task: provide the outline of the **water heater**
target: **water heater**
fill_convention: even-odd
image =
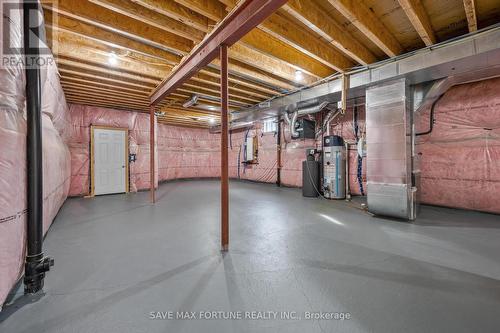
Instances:
[[[323,185],[324,197],[331,199],[345,199],[346,195],[345,182],[346,151],[343,138],[339,136],[327,136],[324,138],[323,159]]]

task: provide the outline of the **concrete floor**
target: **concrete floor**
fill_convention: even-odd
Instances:
[[[500,216],[431,207],[424,207],[416,224],[371,217],[353,204],[302,198],[300,190],[242,182],[231,182],[231,251],[223,257],[219,252],[219,183],[214,181],[170,182],[160,187],[158,205],[147,205],[148,193],[67,200],[45,240],[45,252],[55,258],[56,265],[46,278],[46,295],[34,304],[21,299],[0,313],[0,332],[302,332],[498,332],[500,325]],[[196,311],[230,311],[263,311],[294,312],[302,320],[150,320],[150,312],[163,312],[163,316],[171,311]],[[348,312],[351,320],[305,320],[305,312]]]

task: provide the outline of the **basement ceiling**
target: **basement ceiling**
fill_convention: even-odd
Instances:
[[[437,43],[500,22],[500,0],[291,0],[229,50],[230,66],[229,90],[231,110],[247,107],[320,80],[333,74]],[[57,0],[57,7],[44,0],[47,36],[57,60],[63,88],[68,102],[149,113],[149,96],[155,88],[171,71],[227,14],[239,1],[232,0]],[[206,127],[219,120],[219,63],[217,59],[184,84],[158,106],[160,123],[196,127]],[[186,107],[182,106],[194,95],[198,95],[198,105]]]

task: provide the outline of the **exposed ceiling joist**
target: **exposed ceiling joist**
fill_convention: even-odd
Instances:
[[[162,15],[157,12],[127,0],[88,0],[91,2],[98,5],[123,15],[129,16],[135,19],[146,23],[149,25],[165,31],[190,40],[197,43],[203,39],[206,33],[186,25],[181,22],[164,15]]]
[[[174,1],[156,0],[130,0],[133,2],[172,18],[177,20],[187,25],[205,32],[208,32],[209,26],[209,20],[205,17],[189,9],[182,6],[178,6]]]
[[[331,68],[336,71],[341,72],[354,66],[354,63],[335,48],[318,37],[304,30],[292,21],[275,13],[259,26],[259,28],[276,38],[292,46],[301,52]]]
[[[361,1],[343,0],[328,0],[328,2],[347,18],[355,26],[389,56],[393,57],[402,53],[404,49],[392,34],[380,21],[370,9]]]
[[[324,72],[329,72],[326,66],[314,59],[295,50],[289,45],[256,30],[249,32],[242,40],[243,43],[238,43],[231,49],[229,54],[230,58],[237,59],[248,64],[253,64],[257,63],[262,64],[263,68],[278,76],[281,76],[293,81],[293,74],[289,70],[291,66],[302,70],[313,77],[305,77],[304,82],[306,84],[312,83],[318,79],[326,76]],[[222,7],[217,7],[215,1],[194,1],[198,12],[214,18],[217,17],[217,23],[223,19],[225,14]],[[164,3],[157,3],[155,9],[164,14],[172,10],[172,5]],[[259,59],[259,61],[250,62],[249,59]],[[144,2],[138,1],[142,4]]]
[[[207,0],[173,0],[177,3],[191,9],[196,12],[202,15],[215,22],[219,22],[226,15],[225,8],[215,1]]]
[[[494,23],[500,12],[493,0],[484,0],[478,3],[473,0],[463,0],[463,7],[451,2],[414,0],[289,0],[282,8],[244,36],[229,49],[229,91],[231,99],[230,110],[235,111],[242,107],[275,97],[318,81],[352,66],[372,64],[385,56],[395,56],[406,50],[416,50],[422,46],[422,40],[427,46],[461,35],[465,29],[476,31],[479,25],[485,26]],[[58,62],[62,85],[69,102],[148,112],[149,96],[164,77],[168,76],[197,45],[239,4],[248,0],[59,0],[58,6],[51,8],[52,0],[41,0],[44,5],[48,39]],[[176,125],[206,127],[208,118],[216,117],[220,111],[219,82],[221,62],[216,58],[181,85],[156,107],[157,110],[168,110],[167,115],[158,119]],[[182,106],[194,93],[199,96],[199,104],[186,109]]]
[[[428,16],[420,0],[398,0],[401,6],[415,29],[424,42],[426,46],[434,45],[437,41]]]
[[[263,0],[245,1],[227,16],[212,32],[207,38],[194,49],[190,54],[156,90],[151,97],[152,104],[157,104],[166,96],[171,93],[192,75],[208,64],[217,57],[219,46],[222,45],[231,46],[286,2],[286,0],[275,0],[271,1]]]
[[[469,32],[472,32],[477,31],[478,27],[477,26],[477,22],[476,5],[475,0],[463,0],[463,2],[467,19]]]
[[[67,17],[107,31],[149,46],[169,52],[177,56],[176,61],[176,65],[181,59],[178,55],[185,55],[187,50],[191,50],[194,44],[186,39],[164,31],[157,28],[146,25],[128,16],[117,13],[103,7],[91,3],[86,0],[82,1],[60,0],[58,6],[53,8],[57,13]],[[240,47],[236,50],[231,50],[230,55],[233,58],[252,65],[256,64],[255,58],[263,60],[259,63],[260,68],[276,76],[285,78],[287,82],[293,82],[295,75],[295,70],[286,64],[278,60],[257,52],[249,48]],[[315,82],[317,78],[306,78],[305,83]]]
[[[312,1],[308,0],[289,0],[287,4],[282,8],[298,20],[305,24],[311,29],[345,54],[357,62],[364,65],[376,62],[376,58],[371,51],[360,43],[328,14],[324,12],[321,8]]]

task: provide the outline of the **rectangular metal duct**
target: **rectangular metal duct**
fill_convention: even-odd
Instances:
[[[460,76],[472,72],[477,72],[481,70],[496,71],[500,68],[500,26],[495,26],[473,34],[453,40],[434,45],[420,50],[371,65],[366,68],[349,72],[349,98],[364,96],[366,87],[384,82],[404,77],[413,85],[436,80],[452,76]],[[275,117],[283,113],[288,106],[308,101],[312,101],[318,104],[325,101],[333,102],[340,101],[342,87],[341,78],[333,78],[328,81],[309,88],[298,91],[291,94],[273,99],[264,107],[255,106],[231,113],[233,122],[253,121],[270,117]]]
[[[375,214],[413,220],[416,214],[416,191],[412,184],[412,166],[413,140],[412,121],[413,111],[411,103],[409,82],[403,78],[374,86],[367,89],[366,94],[366,110],[367,172],[368,210]]]

